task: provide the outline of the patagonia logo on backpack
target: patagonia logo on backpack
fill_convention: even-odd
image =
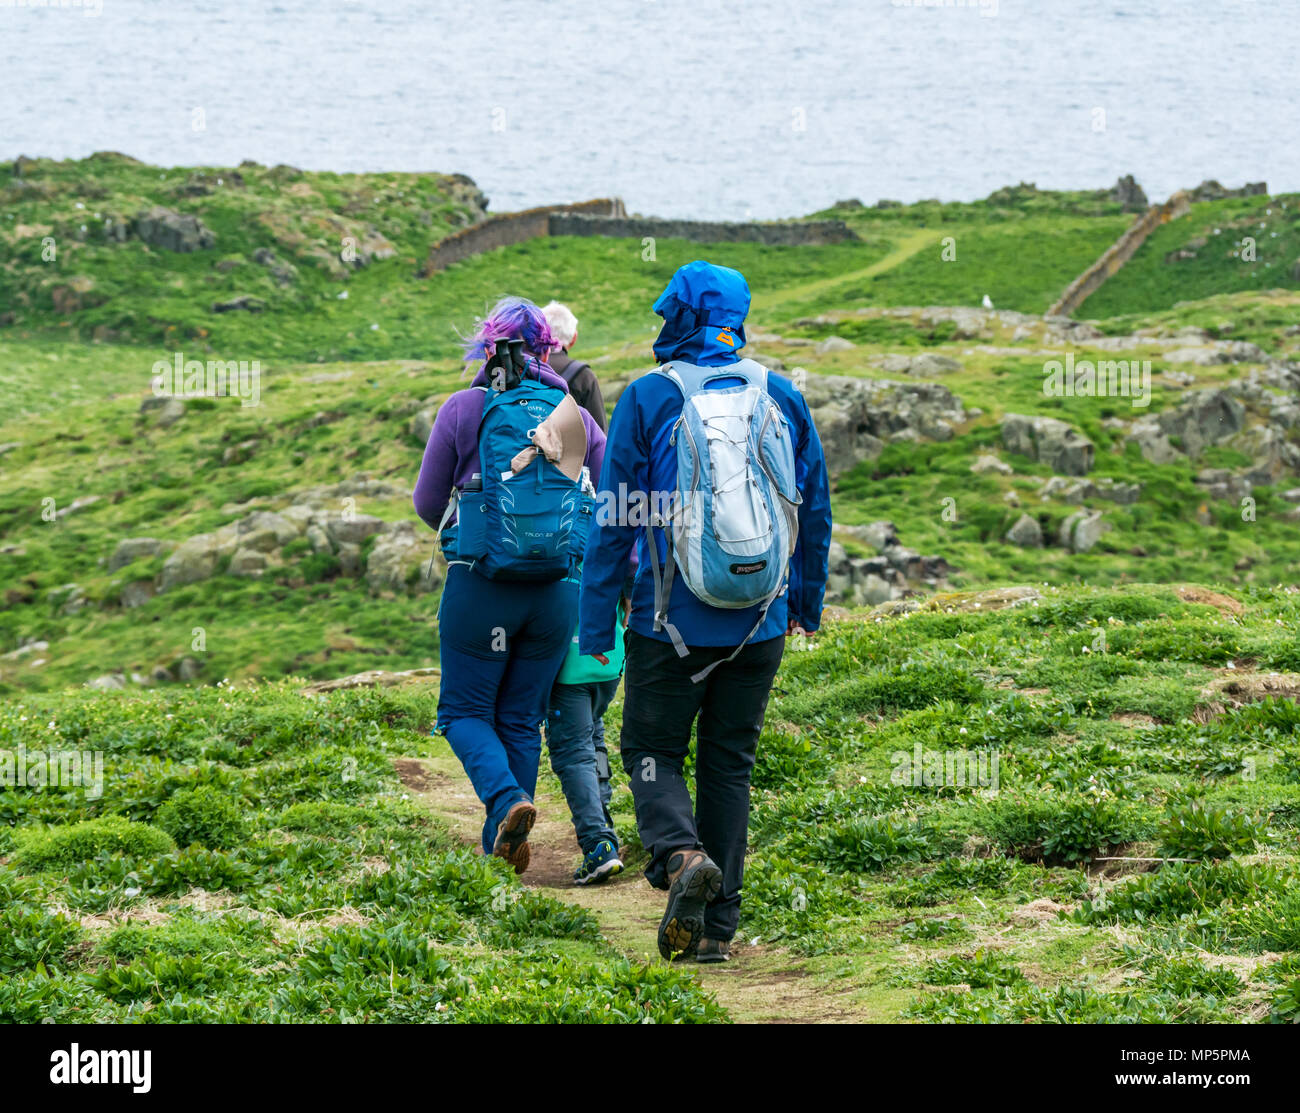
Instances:
[[[669,516],[649,526],[652,567],[656,580],[655,629],[666,629],[681,657],[689,651],[667,615],[673,577],[679,573],[689,590],[705,604],[726,609],[761,608],[758,620],[737,653],[762,624],[773,601],[785,591],[788,564],[797,542],[799,493],[796,486],[793,436],[785,415],[767,391],[767,369],[749,359],[721,367],[701,367],[674,361],[657,369],[678,387],[685,401],[670,438],[676,454],[677,478]],[[653,525],[664,528],[669,549],[661,576]],[[707,387],[720,379],[741,380],[739,385]]]
[[[443,548],[448,558],[471,563],[484,576],[496,580],[553,581],[567,576],[582,559],[594,509],[594,495],[539,452],[517,475],[511,470],[512,459],[532,443],[532,434],[566,396],[563,391],[526,378],[508,389],[488,392],[478,433],[482,488],[457,493],[457,523],[444,533]]]

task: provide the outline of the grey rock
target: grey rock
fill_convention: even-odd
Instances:
[[[856,346],[850,341],[838,336],[830,336],[818,343],[815,350],[820,354],[824,354],[854,350]]]
[[[901,593],[897,587],[876,574],[867,574],[859,587],[858,595],[863,605],[874,605],[899,597]]]
[[[841,527],[841,531],[862,541],[878,552],[883,552],[886,548],[900,544],[899,537],[894,523],[887,521],[875,521],[864,526],[853,526]]]
[[[1114,480],[1109,477],[1104,477],[1097,480],[1094,485],[1096,497],[1102,498],[1120,505],[1131,505],[1137,502],[1143,489],[1142,484],[1134,482],[1130,483]]]
[[[1093,443],[1065,422],[1053,418],[1006,414],[1002,424],[1002,440],[1009,450],[1046,464],[1056,472],[1068,475],[1080,476],[1086,474],[1093,466],[1095,451]]]
[[[317,512],[313,507],[307,505],[295,503],[279,512],[280,516],[292,524],[299,534],[305,532]]]
[[[1237,475],[1225,469],[1204,469],[1196,475],[1194,482],[1205,490],[1210,497],[1221,500],[1239,501],[1243,498],[1251,495],[1252,485],[1248,478]]]
[[[1151,463],[1159,465],[1172,463],[1180,458],[1180,454],[1168,437],[1161,429],[1159,424],[1154,418],[1133,423],[1130,429],[1127,440],[1137,444],[1144,459]]]
[[[81,586],[75,583],[69,583],[47,591],[47,597],[62,615],[73,615],[84,609],[88,602]]]
[[[1183,453],[1194,456],[1198,455],[1206,446],[1218,443],[1241,431],[1244,425],[1246,412],[1244,405],[1224,389],[1212,388],[1191,393],[1175,408],[1157,415],[1156,420],[1160,429],[1166,436],[1180,438]]]
[[[267,569],[269,562],[265,553],[251,548],[241,548],[232,556],[229,568],[231,574],[246,577],[258,577]]]
[[[1206,366],[1227,362],[1216,348],[1208,346],[1202,346],[1181,348],[1166,352],[1164,358],[1167,362],[1191,364]]]
[[[907,369],[910,374],[919,376],[940,375],[960,371],[962,366],[957,360],[934,353],[924,353],[911,359],[910,364]]]
[[[254,438],[239,442],[224,449],[222,454],[221,461],[223,466],[229,466],[247,461],[254,455],[259,444],[258,439]]]
[[[236,554],[249,552],[268,553],[279,547],[281,543],[278,538],[275,530],[268,528],[240,531]]]
[[[1005,540],[1023,548],[1037,548],[1043,545],[1043,536],[1041,528],[1036,519],[1027,514],[1022,514],[1007,532]]]
[[[157,424],[162,428],[168,428],[173,425],[184,416],[186,409],[185,403],[181,399],[173,397],[168,399],[158,413]]]
[[[358,545],[367,538],[384,530],[386,524],[383,520],[373,516],[361,514],[352,514],[346,517],[332,517],[326,523],[325,530],[330,539],[337,545],[348,544]]]
[[[885,440],[902,441],[927,435],[924,429],[941,436],[950,435],[952,425],[964,423],[967,416],[959,400],[943,385],[936,383],[862,379],[845,376],[810,375],[804,386],[804,393],[823,444],[830,470],[837,473],[880,454]]]
[[[1060,527],[1058,538],[1061,545],[1076,553],[1087,552],[1097,544],[1103,534],[1112,528],[1110,524],[1104,520],[1100,512],[1082,510],[1068,516]]]
[[[332,490],[335,497],[361,496],[374,498],[409,497],[410,489],[404,485],[386,480],[373,479],[363,474],[358,474],[340,482]]]
[[[160,579],[159,590],[164,592],[174,587],[197,582],[210,578],[214,574],[220,553],[219,543],[215,533],[206,533],[189,538],[180,544],[164,563]]]
[[[154,587],[150,581],[136,581],[124,585],[119,594],[119,601],[124,608],[133,609],[146,604],[154,595]]]
[[[429,552],[421,544],[413,522],[403,521],[383,533],[376,542],[366,560],[365,579],[372,589],[401,591],[405,589],[413,570],[420,572],[414,586],[423,591],[433,590],[442,580],[442,570],[437,561],[433,561],[432,574],[428,578],[423,574],[429,563]]]
[[[1008,475],[1014,473],[1014,469],[994,455],[985,453],[979,456],[971,467],[972,472],[978,474],[993,474]]]
[[[1140,212],[1146,210],[1149,206],[1149,201],[1143,190],[1132,175],[1124,175],[1118,179],[1110,194],[1111,199],[1119,202],[1124,212]]]
[[[263,247],[256,250],[253,255],[254,261],[267,268],[273,280],[280,286],[290,286],[297,280],[298,274],[297,270],[292,264],[278,258],[271,249]]]
[[[121,690],[126,688],[127,682],[125,675],[121,673],[115,673],[98,676],[87,682],[87,687],[98,690]]]
[[[141,558],[155,556],[163,550],[163,542],[155,538],[142,537],[138,538],[127,538],[120,541],[109,559],[107,567],[109,572],[113,572]]]
[[[192,657],[187,656],[180,661],[177,667],[177,674],[182,681],[190,681],[198,678],[204,667],[202,662]]]
[[[337,547],[336,554],[339,560],[341,570],[344,575],[355,576],[360,572],[361,564],[360,545],[352,542],[340,542]]]
[[[255,544],[248,538],[269,531],[274,539],[274,543],[267,548],[273,548],[285,545],[297,538],[306,527],[306,521],[297,522],[282,514],[269,511],[256,511],[236,524],[241,538],[241,544],[246,547],[263,548],[262,544]]]
[[[326,553],[332,553],[333,547],[325,530],[317,525],[313,524],[306,529],[306,537],[310,544],[313,552],[317,554]]]
[[[216,240],[215,234],[196,217],[159,206],[154,207],[136,216],[135,232],[139,239],[153,247],[180,253],[187,253],[214,247]]]

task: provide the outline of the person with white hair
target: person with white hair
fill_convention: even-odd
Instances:
[[[552,352],[549,358],[549,367],[563,378],[576,402],[588,411],[602,431],[607,431],[607,417],[599,382],[588,364],[574,359],[568,354],[578,336],[578,320],[566,305],[553,300],[542,309],[558,346]]]

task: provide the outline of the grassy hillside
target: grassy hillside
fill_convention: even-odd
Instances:
[[[484,200],[467,179],[442,175],[330,175],[267,167],[162,169],[106,154],[0,175],[0,593],[0,753],[103,750],[104,792],[0,791],[0,1019],[592,1019],[695,1021],[767,1018],[775,982],[798,982],[811,1019],[1290,1021],[1300,1008],[1297,586],[1300,582],[1300,285],[1281,267],[1294,223],[1291,197],[1208,202],[1160,230],[1072,324],[1040,314],[1131,220],[1102,192],[1048,193],[1020,185],[968,204],[836,208],[862,238],[833,248],[781,248],[660,240],[647,261],[637,240],[552,238],[482,255],[425,280],[415,275],[431,241],[482,216]],[[743,269],[754,291],[749,353],[800,384],[835,463],[833,620],[814,648],[784,662],[759,755],[745,914],[733,977],[646,964],[655,914],[633,877],[641,857],[625,782],[613,808],[632,855],[628,878],[581,900],[566,887],[573,852],[554,781],[544,780],[553,866],[525,884],[464,850],[463,828],[478,823],[457,763],[430,731],[437,673],[389,690],[303,695],[305,681],[435,665],[441,565],[409,502],[424,440],[440,400],[463,384],[457,339],[501,293],[569,300],[582,320],[580,347],[612,398],[652,362],[653,300],[678,264],[699,257]],[[153,366],[184,358],[259,361],[258,405],[230,397],[155,398]],[[868,611],[860,603],[881,522],[893,522],[903,547],[948,561],[942,580]],[[1149,398],[1062,396],[1043,390],[1049,361],[1150,360]],[[998,785],[957,786],[895,775],[917,745],[924,761],[966,750],[998,761]],[[1092,446],[1082,470],[1014,441],[1015,417],[1058,419]],[[214,239],[183,253],[142,241],[138,218],[158,206],[199,221]],[[1217,244],[1259,223],[1266,281]]]
[[[1110,317],[1173,308],[1178,303],[1231,293],[1300,288],[1300,194],[1225,199],[1197,204],[1188,215],[1159,227],[1118,274],[1087,299],[1079,311],[1080,316]]]
[[[1194,1022],[1289,1021],[1300,1017],[1300,716],[1296,594],[1268,589],[1228,596],[1187,588],[1022,591],[945,597],[902,617],[833,624],[815,650],[786,657],[760,745],[744,911],[734,973],[645,964],[654,926],[624,923],[615,911],[641,887],[632,876],[591,895],[512,873],[459,847],[439,812],[465,808],[467,788],[442,740],[428,737],[437,696],[423,686],[307,697],[289,685],[23,697],[0,710],[0,748],[103,750],[103,795],[51,790],[1,795],[0,882],[7,930],[0,948],[0,1019],[111,1020],[717,1020],[763,1010],[775,983],[809,982],[823,1015],[869,1020]],[[631,797],[620,772],[613,814],[638,863]],[[769,972],[750,999],[742,992],[749,963]],[[970,760],[970,780],[951,784],[954,762]],[[564,807],[548,776],[543,810]]]

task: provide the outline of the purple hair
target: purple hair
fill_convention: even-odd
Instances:
[[[546,355],[557,345],[544,314],[533,302],[521,297],[508,296],[502,298],[479,324],[475,334],[464,343],[465,359],[467,363],[488,358],[492,354],[496,339],[522,339],[527,353],[538,359]]]

